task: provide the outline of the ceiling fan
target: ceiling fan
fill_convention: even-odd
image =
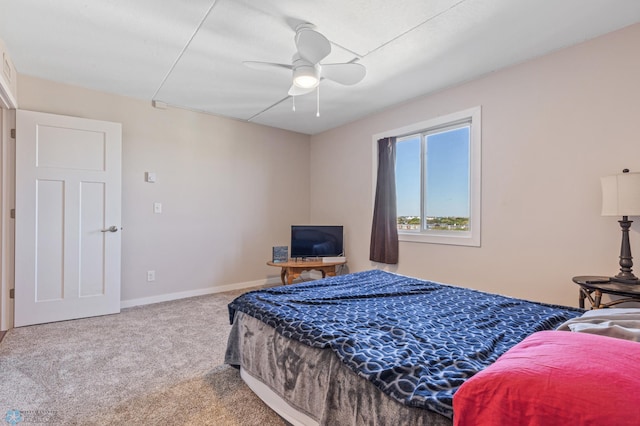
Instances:
[[[309,93],[316,89],[322,79],[328,79],[343,85],[353,85],[361,81],[366,73],[366,68],[361,64],[353,62],[328,64],[320,64],[320,61],[327,57],[331,51],[331,44],[325,36],[315,30],[313,25],[308,22],[297,25],[294,39],[297,51],[293,56],[291,64],[285,64],[268,62],[248,61],[242,62],[245,66],[256,69],[287,69],[292,71],[292,84],[288,92],[289,96],[297,96]]]

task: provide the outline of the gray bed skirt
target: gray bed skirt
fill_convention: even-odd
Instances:
[[[263,383],[297,410],[316,420],[320,425],[415,425],[452,426],[452,420],[428,410],[406,406],[390,398],[368,381],[360,377],[341,363],[336,355],[329,349],[319,349],[310,347],[280,335],[273,328],[250,316],[237,312],[229,337],[225,359],[225,363],[238,366]]]

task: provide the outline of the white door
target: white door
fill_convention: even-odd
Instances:
[[[19,326],[116,313],[120,311],[121,217],[121,124],[73,117],[18,110],[16,119],[15,314],[15,327]]]

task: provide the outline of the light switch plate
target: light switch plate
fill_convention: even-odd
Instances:
[[[159,202],[155,202],[153,206],[154,209],[154,213],[162,213],[162,203]]]

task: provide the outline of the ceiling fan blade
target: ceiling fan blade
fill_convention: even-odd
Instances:
[[[323,77],[344,85],[353,85],[361,81],[366,76],[366,69],[362,64],[356,63],[340,63],[336,64],[325,64],[321,65],[321,75]]]
[[[289,88],[288,95],[291,96],[299,96],[310,93],[316,90],[316,87],[306,88],[301,88],[297,86],[293,85]]]
[[[303,28],[298,30],[295,37],[295,41],[298,52],[301,57],[312,64],[316,64],[330,54],[331,50],[331,45],[327,38],[318,32],[308,28]]]
[[[243,65],[247,66],[249,68],[260,70],[271,70],[275,68],[279,68],[284,69],[291,70],[292,66],[287,64],[273,63],[269,62],[249,61],[243,61]]]

